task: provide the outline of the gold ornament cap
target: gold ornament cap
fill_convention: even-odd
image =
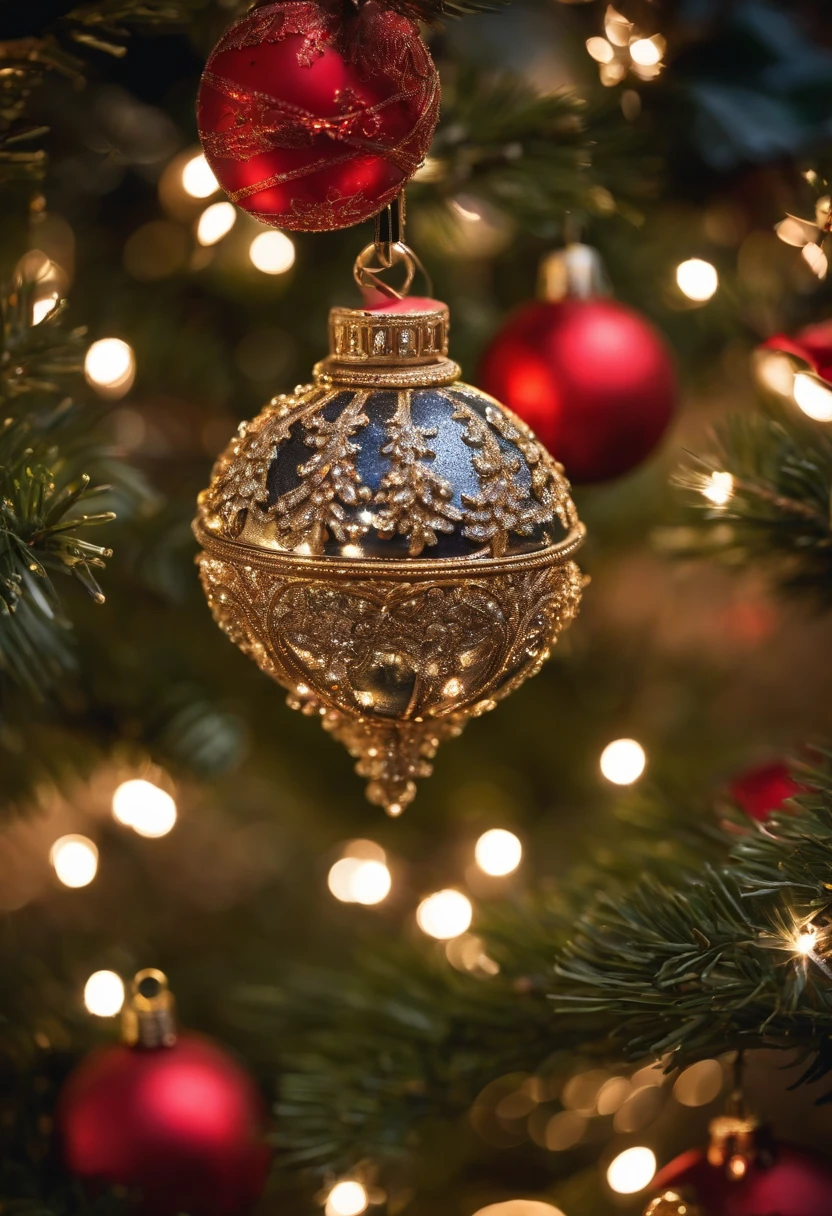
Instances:
[[[138,971],[131,982],[129,998],[122,1017],[122,1039],[129,1045],[147,1048],[170,1047],[176,1042],[177,1034],[174,997],[169,988],[167,977],[158,969],[151,968]]]
[[[568,243],[563,249],[556,250],[544,257],[539,268],[538,293],[541,299],[554,302],[569,298],[574,299],[587,299],[610,294],[610,283],[600,255],[593,247],[580,243]]]
[[[447,305],[434,299],[414,297],[388,302],[379,307],[367,308],[336,307],[330,310],[329,325],[330,355],[315,368],[316,380],[367,387],[406,386],[412,383],[424,387],[451,383],[460,377],[460,368],[448,356],[449,312]]]

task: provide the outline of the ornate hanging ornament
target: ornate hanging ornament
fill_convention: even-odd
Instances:
[[[202,582],[214,617],[228,636],[289,692],[288,705],[319,717],[355,758],[370,800],[397,816],[415,795],[415,778],[429,775],[437,747],[539,670],[559,634],[577,614],[583,584],[573,557],[584,536],[560,465],[554,462],[525,425],[495,400],[460,380],[460,368],[447,357],[448,307],[432,299],[387,300],[379,308],[334,308],[330,314],[330,355],[315,367],[312,382],[271,401],[223,452],[201,497],[195,526]],[[396,244],[397,258],[413,258],[405,246]]]
[[[225,33],[208,58],[199,93],[196,117],[206,159],[229,198],[266,224],[299,231],[335,230],[362,222],[386,207],[417,169],[427,153],[438,120],[440,91],[437,70],[413,20],[373,0],[352,5],[336,0],[280,0],[253,8]]]
[[[675,412],[677,397],[676,378],[672,358],[665,340],[644,316],[606,295],[607,283],[597,252],[584,244],[573,244],[546,257],[541,267],[541,298],[523,305],[495,335],[482,360],[479,382],[531,426],[553,456],[564,463],[574,483],[602,482],[628,473],[644,461],[658,445]]]

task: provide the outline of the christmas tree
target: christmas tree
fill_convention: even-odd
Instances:
[[[832,589],[832,311],[828,267],[832,37],[824,4],[775,0],[524,0],[504,6],[452,1],[36,0],[0,5],[0,343],[0,910],[0,1212],[23,1216],[216,1216],[325,1211],[327,1216],[614,1216],[820,1216],[828,1211],[832,1009],[832,754],[827,647]]]

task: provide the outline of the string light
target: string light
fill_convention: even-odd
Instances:
[[[622,785],[631,785],[642,775],[646,766],[646,754],[640,744],[632,739],[624,738],[612,742],[605,747],[600,758],[600,766],[603,776],[613,784]]]
[[[472,905],[465,895],[454,889],[446,889],[434,893],[422,900],[418,907],[416,915],[418,926],[426,934],[440,940],[448,940],[465,932],[470,926],[473,913]]]
[[[196,199],[203,199],[208,197],[218,189],[218,183],[203,154],[199,153],[186,162],[182,170],[182,185],[186,193]]]
[[[386,864],[382,860],[354,857],[344,857],[333,864],[328,875],[328,886],[332,894],[342,902],[351,902],[369,906],[382,902],[390,892],[392,882],[390,872]]]
[[[368,1206],[369,1198],[366,1190],[362,1184],[353,1180],[342,1180],[334,1185],[328,1195],[325,1207],[326,1216],[359,1216]]]
[[[634,1194],[646,1188],[655,1176],[657,1162],[655,1155],[648,1147],[637,1146],[625,1150],[616,1156],[610,1164],[607,1171],[607,1181],[611,1189],[618,1194]]]
[[[562,1211],[550,1204],[539,1200],[521,1199],[514,1199],[490,1204],[478,1210],[473,1216],[563,1216]]]
[[[804,414],[816,421],[827,422],[832,420],[832,391],[815,377],[801,372],[794,375],[793,394],[795,402]]]
[[[91,974],[84,987],[84,1003],[88,1012],[99,1017],[112,1017],[119,1013],[123,1005],[125,997],[124,985],[121,979],[114,971],[101,970]]]
[[[237,214],[236,208],[229,201],[220,201],[210,205],[202,212],[197,223],[196,235],[198,242],[204,246],[210,246],[217,243],[230,232],[236,222]]]
[[[718,289],[719,281],[717,270],[711,263],[699,258],[691,258],[678,265],[676,271],[676,281],[683,294],[690,300],[697,303],[704,303],[711,299]]]
[[[121,824],[131,827],[140,835],[151,838],[159,838],[169,833],[177,821],[177,808],[174,799],[164,790],[147,780],[134,779],[122,783],[114,793],[112,803],[112,815]]]
[[[86,381],[104,396],[111,397],[120,397],[128,392],[135,378],[135,359],[133,350],[128,343],[118,338],[102,338],[91,344],[86,354],[84,368]]]
[[[491,876],[505,876],[517,869],[522,857],[522,845],[518,837],[511,832],[503,829],[491,829],[480,836],[476,843],[475,850],[476,863],[483,872]]]
[[[279,275],[289,270],[295,261],[295,248],[293,242],[285,233],[276,230],[259,234],[252,240],[249,250],[249,257],[255,268],[268,275]]]
[[[89,839],[81,835],[72,834],[61,837],[53,844],[50,853],[50,861],[60,882],[69,888],[79,888],[89,885],[95,877],[98,867],[98,851],[96,845]]]
[[[795,950],[803,957],[809,957],[814,953],[817,941],[817,930],[812,926],[807,926],[796,935],[794,943]]]
[[[717,507],[723,507],[731,500],[734,490],[734,478],[729,472],[714,471],[710,476],[701,491],[704,497]]]
[[[629,45],[629,52],[634,63],[642,67],[653,67],[659,64],[662,58],[662,49],[652,38],[638,38]]]
[[[43,322],[54,310],[58,302],[59,298],[58,293],[53,293],[34,301],[32,308],[32,325],[35,326]]]

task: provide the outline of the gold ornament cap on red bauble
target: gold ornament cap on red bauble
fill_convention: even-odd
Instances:
[[[583,582],[573,557],[584,536],[564,473],[525,425],[493,398],[460,381],[460,369],[448,355],[449,309],[441,302],[425,298],[388,301],[379,308],[334,308],[330,315],[330,354],[314,368],[313,381],[272,400],[255,420],[244,424],[215,465],[209,487],[200,495],[195,533],[204,551],[199,560],[202,581],[214,618],[233,641],[289,692],[289,705],[315,717],[354,755],[370,800],[397,816],[414,797],[416,779],[428,776],[437,747],[540,670],[558,636],[578,611]]]

